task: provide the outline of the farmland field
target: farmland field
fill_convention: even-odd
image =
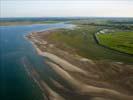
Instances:
[[[99,43],[103,45],[108,46],[108,47],[122,52],[130,54],[133,54],[133,32],[113,32],[115,33],[102,34],[98,34],[97,36],[99,40]]]

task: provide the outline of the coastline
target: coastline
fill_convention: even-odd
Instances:
[[[32,25],[37,24],[35,25],[40,24],[40,25],[43,24],[52,24],[61,22],[63,21],[42,21],[44,22],[40,21],[35,22],[33,21],[23,21],[25,22],[19,21],[0,21],[0,26],[11,26],[24,25]]]
[[[133,96],[131,95],[123,89],[117,90],[117,89],[115,90],[113,86],[111,88],[111,85],[105,82],[106,83],[102,82],[104,83],[102,84],[101,80],[100,82],[95,81],[94,83],[96,84],[92,85],[94,80],[97,80],[99,79],[99,76],[92,72],[88,72],[88,70],[84,70],[87,68],[82,68],[78,66],[76,66],[68,61],[64,58],[62,58],[59,56],[54,54],[53,52],[57,53],[56,50],[60,51],[62,50],[58,50],[53,44],[49,44],[48,41],[42,42],[41,41],[43,40],[37,40],[37,38],[36,37],[38,33],[36,31],[36,33],[32,33],[27,37],[26,37],[32,44],[36,50],[39,55],[45,57],[49,59],[50,60],[45,62],[60,76],[66,81],[74,88],[74,92],[78,94],[91,96],[91,99],[89,100],[92,100],[97,97],[101,99],[98,100],[105,100],[103,99],[110,100],[132,100],[133,98]],[[97,63],[96,62],[86,58],[80,57],[81,62],[89,64],[89,70],[95,70],[91,67],[97,67]],[[79,59],[75,58],[75,56],[73,56],[71,57],[69,53],[65,54],[66,52],[62,51],[64,54],[64,55],[68,56],[67,55],[71,58],[75,60],[80,62]],[[45,49],[44,50],[46,51],[42,51],[36,44],[37,42],[42,44]],[[84,80],[86,80],[86,78],[94,78],[95,79],[90,83],[84,82]],[[83,77],[80,78],[77,78],[77,76],[83,76]],[[119,64],[115,63],[115,64],[120,66],[122,64]],[[104,86],[102,85],[107,85],[107,87],[102,87]],[[84,77],[86,77],[83,80],[81,79],[83,78]],[[45,35],[45,32],[41,32],[44,33]],[[119,92],[122,91],[123,93]],[[100,84],[100,85],[97,84],[101,83]],[[34,34],[36,35],[35,37]],[[48,33],[50,33],[49,31]],[[60,100],[59,98],[58,100]],[[47,32],[46,33],[47,35]],[[127,66],[128,68],[128,65]],[[77,75],[78,74],[80,75]]]

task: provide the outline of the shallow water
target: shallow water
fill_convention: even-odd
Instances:
[[[52,74],[54,76],[52,71],[44,62],[42,58],[38,55],[37,54],[35,50],[29,41],[24,38],[24,36],[33,31],[40,31],[49,29],[54,28],[67,28],[72,26],[69,24],[59,23],[57,24],[50,24],[32,25],[14,26],[0,26],[0,99],[3,100],[42,100],[43,97],[42,97],[40,89],[37,86],[28,76],[24,68],[24,63],[23,65],[22,59],[25,58],[30,64],[32,66],[41,71],[43,71],[43,75],[45,80],[49,80],[47,78],[49,75],[51,78]]]

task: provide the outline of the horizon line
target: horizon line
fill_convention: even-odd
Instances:
[[[41,17],[29,16],[27,16],[23,17],[19,16],[15,17],[0,17],[1,18],[133,18],[133,17],[129,16],[130,17],[126,16],[128,17],[124,16],[46,16],[42,17],[44,16]]]

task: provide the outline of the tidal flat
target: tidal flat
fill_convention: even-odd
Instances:
[[[48,93],[52,95],[46,95],[50,100],[54,99],[61,100],[68,100],[66,99],[72,100],[76,99],[77,100],[126,100],[132,100],[133,98],[133,86],[132,88],[133,73],[132,56],[131,56],[121,53],[103,48],[97,44],[93,36],[93,34],[100,30],[104,27],[99,27],[99,25],[93,25],[95,24],[91,25],[76,25],[78,26],[72,29],[59,29],[44,31],[37,32],[33,32],[29,35],[27,37],[33,44],[36,49],[36,50],[40,56],[47,58],[45,61],[54,72],[61,77],[62,81],[66,81],[64,83],[69,85],[67,86],[56,80],[52,79],[51,78],[51,82],[54,84],[54,92]],[[48,87],[53,89],[53,88],[51,86]],[[51,93],[55,93],[56,94],[51,94]]]

